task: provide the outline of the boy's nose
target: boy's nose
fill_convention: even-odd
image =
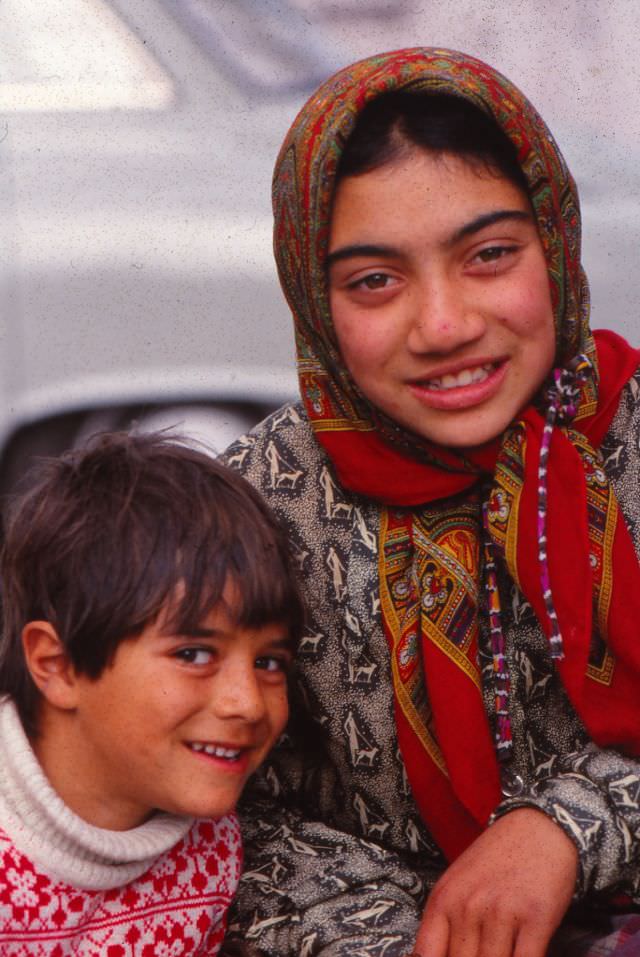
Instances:
[[[449,353],[481,338],[486,330],[486,320],[483,314],[474,303],[469,302],[463,291],[453,282],[445,277],[439,276],[420,285],[416,290],[407,342],[409,350],[417,354],[432,353]]]
[[[224,669],[220,675],[212,694],[212,706],[218,715],[225,718],[240,718],[248,722],[255,723],[261,720],[265,714],[265,705],[264,696],[258,674],[252,662],[250,666],[238,665]]]

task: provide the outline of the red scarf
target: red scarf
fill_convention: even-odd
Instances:
[[[570,440],[563,429],[556,430],[551,445],[548,479],[548,550],[552,592],[564,642],[565,657],[557,667],[570,698],[595,743],[640,753],[640,644],[629,640],[640,617],[640,570],[636,554],[610,485],[596,483],[597,450],[616,412],[621,391],[640,362],[640,353],[612,332],[596,333],[600,385],[597,407],[585,410],[582,402]],[[388,509],[384,512],[381,536],[381,587],[384,627],[392,654],[398,734],[412,789],[422,815],[448,857],[456,857],[481,831],[500,799],[499,770],[482,699],[477,662],[477,620],[471,607],[465,608],[464,629],[447,645],[431,622],[421,629],[419,612],[405,596],[394,598],[394,584],[406,579],[415,548],[415,511]],[[448,472],[412,459],[386,444],[376,432],[321,431],[316,436],[333,461],[342,485],[387,505],[421,506],[473,488],[478,482],[478,472]],[[525,439],[524,474],[513,495],[514,474],[510,471],[513,504],[508,519],[492,527],[492,536],[513,580],[517,581],[544,628],[547,621],[536,548],[537,472],[544,419],[530,406],[509,432]],[[410,695],[415,670],[406,670],[406,635],[418,630],[430,710],[426,728]],[[499,478],[505,471],[505,443],[468,456],[484,475],[497,473],[492,498],[509,484]],[[596,649],[591,649],[593,611],[598,615],[602,641]],[[450,591],[453,576],[439,563],[429,578],[447,579]],[[478,553],[470,546],[467,572],[478,571]],[[463,603],[442,597],[442,614]],[[604,537],[590,526],[589,519],[610,529]],[[456,507],[447,502],[446,516],[449,527]],[[473,523],[468,520],[467,541],[473,541]],[[516,543],[514,551],[503,544],[509,535]],[[597,552],[598,566],[594,571],[589,557]],[[406,554],[399,570],[398,554],[403,546]],[[428,554],[423,564],[438,564]],[[576,429],[580,429],[580,449],[576,446]],[[457,531],[464,532],[464,523],[457,519]]]

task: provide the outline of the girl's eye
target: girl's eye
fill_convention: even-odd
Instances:
[[[387,274],[381,272],[377,272],[365,276],[349,284],[349,289],[364,289],[373,291],[388,288],[393,278]]]
[[[213,659],[213,652],[211,649],[202,647],[186,647],[178,650],[175,655],[179,660],[186,663],[200,666],[210,664]]]
[[[478,256],[483,262],[492,261],[502,257],[508,250],[504,247],[490,247],[479,252]]]
[[[385,288],[390,281],[390,277],[383,273],[375,273],[365,277],[360,282],[369,289],[374,289]]]
[[[471,264],[478,260],[481,264],[489,264],[494,263],[517,251],[518,246],[503,246],[493,246],[485,248],[476,253],[471,260]]]

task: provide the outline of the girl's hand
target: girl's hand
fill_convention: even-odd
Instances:
[[[558,825],[542,812],[527,807],[512,811],[496,821],[448,868],[429,896],[414,948],[415,957],[545,957],[550,940],[565,914],[573,895],[577,876],[578,856],[575,846]]]

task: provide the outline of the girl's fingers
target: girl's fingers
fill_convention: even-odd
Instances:
[[[426,911],[421,923],[411,957],[449,957],[449,947],[450,927],[448,919],[442,915],[431,915]]]
[[[492,918],[487,918],[483,927],[476,957],[513,957],[517,934],[517,930],[513,922],[507,919],[500,919],[497,915]]]
[[[513,957],[546,957],[550,943],[554,928],[544,925],[528,923],[523,923],[518,931],[513,951]]]
[[[460,925],[460,922],[457,921],[452,924],[451,928],[449,946],[447,953],[447,957],[479,957],[479,951],[481,931],[481,925],[473,923]],[[496,953],[491,957],[503,957],[502,953]],[[504,955],[504,957],[510,957],[510,955]]]

